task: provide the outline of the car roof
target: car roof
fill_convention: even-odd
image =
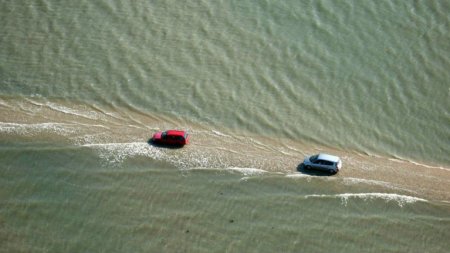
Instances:
[[[179,130],[167,130],[166,133],[167,135],[178,136],[183,136],[187,133],[185,131]]]
[[[322,153],[318,155],[318,159],[323,160],[329,161],[331,162],[335,162],[335,163],[339,161],[340,159],[339,157],[332,155]]]

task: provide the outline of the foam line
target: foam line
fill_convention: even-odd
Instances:
[[[128,158],[138,156],[144,156],[149,157],[155,159],[161,159],[164,154],[159,150],[151,147],[145,142],[134,142],[130,143],[113,143],[91,144],[84,144],[80,146],[98,149],[100,153],[100,157],[110,165],[117,165],[121,163]]]
[[[397,188],[390,183],[382,181],[373,180],[357,178],[347,177],[343,179],[344,184],[350,185],[355,184],[364,184],[381,186],[389,188]]]
[[[99,116],[97,112],[91,111],[81,112],[83,111],[76,110],[60,105],[59,105],[49,102],[45,105],[52,109],[56,111],[77,116],[95,120],[99,118]]]
[[[395,194],[393,193],[342,193],[344,194],[326,195],[328,194],[318,195],[306,195],[305,198],[340,198],[345,207],[350,199],[361,199],[365,201],[379,199],[384,200],[387,202],[392,201],[396,201],[401,208],[405,204],[409,204],[417,202],[427,202],[427,200],[411,196]]]
[[[27,124],[10,123],[4,122],[0,122],[0,132],[13,133],[20,134],[24,134],[32,132],[47,131],[55,132],[61,134],[69,133],[73,133],[75,131],[72,129],[66,127],[68,126],[74,126],[73,124],[57,123],[49,122],[45,123]]]
[[[395,162],[402,163],[410,163],[419,166],[434,169],[439,169],[443,170],[450,171],[450,168],[446,168],[442,166],[433,166],[420,163],[411,160],[396,158],[389,158],[388,160]]]
[[[81,126],[86,127],[96,127],[100,128],[109,129],[109,127],[101,125],[95,124],[70,123],[66,123],[48,122],[42,123],[24,124],[4,122],[0,122],[0,132],[12,133],[23,134],[31,132],[48,131],[59,133],[73,133],[75,127]]]
[[[230,167],[226,169],[228,170],[235,171],[241,173],[246,176],[259,175],[266,173],[267,171],[261,169],[253,168],[246,168],[234,167]]]
[[[224,137],[232,137],[229,135],[227,135],[221,132],[216,130],[212,130],[212,133],[217,136]]]

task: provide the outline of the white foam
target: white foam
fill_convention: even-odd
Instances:
[[[268,172],[266,171],[261,169],[253,168],[246,168],[234,167],[225,168],[228,170],[235,171],[236,171],[246,176],[249,176],[260,175]]]
[[[66,123],[50,122],[27,124],[12,123],[4,122],[0,122],[0,132],[11,134],[26,135],[31,135],[43,133],[51,133],[60,135],[64,136],[68,136],[78,132],[81,128],[79,127],[90,128],[94,127],[99,128],[109,129],[109,127],[101,125],[96,124]]]
[[[99,118],[99,114],[97,112],[93,111],[82,111],[74,109],[64,106],[49,102],[47,102],[46,105],[47,106],[52,109],[56,111],[77,116],[86,118],[91,119],[97,119]]]
[[[347,185],[364,184],[370,185],[379,186],[390,189],[395,190],[400,190],[406,192],[412,193],[412,194],[416,193],[415,191],[408,189],[403,188],[395,185],[391,183],[383,181],[373,180],[357,178],[353,178],[349,177],[347,178],[343,178],[343,183]]]
[[[11,108],[11,105],[10,105],[4,101],[4,100],[0,98],[0,105],[6,107]]]
[[[232,137],[221,132],[216,130],[212,130],[212,133],[218,136],[227,137]]]
[[[186,169],[192,167],[210,167],[208,158],[200,156],[193,155],[186,150],[178,150],[175,152],[170,149],[163,149],[152,146],[145,142],[131,142],[129,143],[104,143],[84,144],[79,146],[96,149],[99,152],[99,156],[105,166],[118,166],[127,160],[127,159],[141,156],[169,163],[181,169]]]
[[[381,199],[387,202],[396,201],[401,208],[405,204],[409,204],[417,202],[427,202],[427,200],[415,197],[405,195],[401,195],[392,193],[343,193],[345,194],[325,195],[306,195],[305,198],[339,198],[342,200],[342,204],[346,206],[349,200],[353,198],[360,199],[365,201],[370,200]]]
[[[291,152],[284,150],[286,149],[280,148],[276,150],[281,153],[283,155],[290,156],[295,155],[295,153],[291,153]]]
[[[260,149],[269,150],[274,150],[271,146],[267,145],[260,141],[256,140],[252,138],[249,138],[249,141],[252,143],[256,144],[256,147],[259,147]]]
[[[419,166],[427,168],[435,169],[439,169],[443,170],[450,171],[450,168],[446,168],[442,166],[433,166],[425,164],[424,164],[410,160],[406,159],[398,158],[389,158],[388,160],[399,163],[410,163]]]
[[[387,182],[374,180],[364,179],[359,178],[345,177],[347,178],[343,178],[343,183],[348,185],[359,184],[364,184],[381,186],[389,188],[397,188],[391,184]]]
[[[428,168],[439,169],[443,170],[450,171],[450,168],[446,168],[441,166],[433,166],[420,163],[412,161],[407,161],[409,162],[415,165],[416,165]]]
[[[74,125],[73,124],[59,123],[49,122],[45,123],[27,124],[10,123],[4,122],[0,122],[0,132],[19,134],[33,134],[41,132],[47,132],[56,133],[62,135],[70,134],[75,132]]]
[[[80,146],[98,149],[100,153],[100,158],[107,162],[110,165],[116,165],[121,163],[128,158],[139,156],[143,156],[150,157],[154,159],[161,159],[164,155],[164,153],[158,149],[152,147],[145,142],[135,142],[131,143],[113,143],[91,144],[85,144]]]
[[[305,178],[312,177],[312,176],[307,174],[301,173],[295,173],[293,174],[286,174],[285,176],[289,178]]]
[[[307,180],[307,182],[311,182],[311,181],[313,178],[313,176],[307,174],[299,173],[295,173],[293,174],[289,174],[285,175],[285,177],[299,179],[297,178],[302,178],[303,180],[303,178]]]

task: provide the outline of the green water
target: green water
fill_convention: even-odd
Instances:
[[[449,247],[449,177],[450,95],[449,83],[450,49],[448,1],[238,1],[181,3],[177,1],[65,1],[44,0],[32,2],[12,1],[0,2],[0,196],[0,252],[447,252]],[[334,177],[313,176],[296,170],[304,156],[321,151],[337,153],[344,160],[344,170]],[[146,143],[153,132],[169,128],[187,129],[191,134],[193,144],[181,149],[160,149]]]

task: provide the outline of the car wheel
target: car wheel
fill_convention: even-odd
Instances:
[[[312,167],[308,165],[304,167],[306,168],[304,169],[310,170],[311,168]]]
[[[336,174],[336,171],[335,171],[331,169],[329,171],[330,174]]]

